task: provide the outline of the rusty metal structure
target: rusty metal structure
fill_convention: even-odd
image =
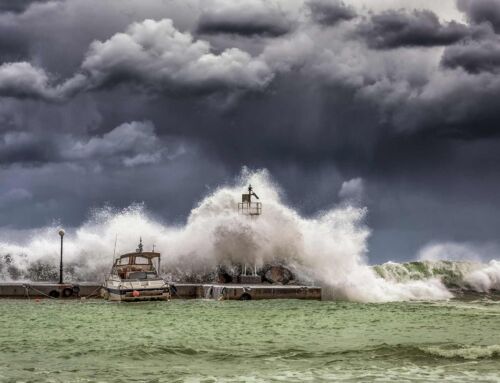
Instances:
[[[262,213],[262,202],[253,202],[252,197],[259,200],[258,196],[253,190],[252,185],[248,185],[248,193],[242,194],[242,199],[240,203],[238,203],[238,210],[240,214],[254,218],[260,216]],[[239,277],[241,283],[261,283],[261,278],[257,274],[257,266],[255,265],[248,267],[246,263],[242,265],[242,273]]]
[[[255,192],[253,192],[253,188],[250,184],[248,188],[248,193],[242,194],[242,201],[238,205],[238,210],[240,214],[247,215],[253,217],[258,216],[262,214],[262,206],[261,202],[252,202],[252,196],[259,200],[259,198]]]

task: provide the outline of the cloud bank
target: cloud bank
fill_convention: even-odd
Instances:
[[[497,211],[500,112],[495,102],[500,93],[499,69],[499,10],[497,1],[387,2],[301,0],[293,1],[270,0],[208,1],[65,0],[61,1],[4,2],[0,12],[0,197],[14,202],[1,205],[0,225],[22,229],[44,224],[56,218],[75,226],[84,220],[89,209],[108,203],[122,207],[141,200],[166,219],[185,220],[190,208],[207,191],[233,177],[243,166],[268,168],[287,191],[288,202],[307,215],[327,208],[345,198],[337,193],[348,180],[363,179],[363,201],[369,209],[369,223],[373,230],[370,257],[375,261],[411,258],[424,243],[453,241],[478,243],[494,241],[499,222]],[[129,186],[131,178],[146,183],[154,178],[157,187],[146,190]],[[64,195],[78,195],[78,205]],[[24,190],[30,198],[13,198]],[[165,195],[176,199],[165,204]]]

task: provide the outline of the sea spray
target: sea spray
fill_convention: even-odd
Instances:
[[[447,287],[470,288],[470,286],[467,282],[466,277],[472,272],[480,269],[484,267],[483,263],[467,261],[416,261],[403,263],[388,262],[381,265],[377,265],[373,267],[377,274],[387,280],[398,282],[406,282],[414,280],[423,280],[437,278],[441,280]]]
[[[66,271],[73,279],[100,280],[111,267],[114,241],[117,235],[117,253],[133,251],[141,235],[147,251],[153,246],[162,253],[162,273],[173,278],[204,275],[214,271],[218,265],[246,264],[258,267],[277,262],[288,265],[303,281],[322,284],[327,298],[367,302],[425,299],[446,299],[452,297],[439,278],[403,281],[383,278],[366,263],[367,240],[371,232],[364,223],[367,212],[365,208],[343,203],[313,217],[304,217],[283,203],[281,190],[273,183],[267,171],[243,172],[234,185],[220,187],[202,200],[191,212],[185,225],[167,225],[153,218],[141,204],[119,211],[108,208],[95,211],[90,219],[77,229],[69,230],[65,244]],[[23,243],[0,242],[0,254],[9,257],[9,264],[1,269],[3,279],[12,278],[8,270],[17,270],[17,278],[32,279],[28,270],[33,270],[33,265],[45,263],[56,267],[58,258],[58,243],[55,226],[39,230]],[[263,203],[263,212],[261,216],[253,218],[239,214],[236,208],[242,192],[251,182]],[[52,275],[53,271],[49,267],[45,274]]]
[[[495,260],[491,260],[489,264],[481,268],[478,268],[465,276],[465,281],[470,287],[476,291],[483,292],[487,292],[491,290],[495,290],[500,291],[500,262]]]

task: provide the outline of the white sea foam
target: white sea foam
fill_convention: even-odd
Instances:
[[[500,357],[500,345],[490,345],[488,346],[471,346],[449,347],[444,347],[434,346],[423,348],[421,350],[432,355],[447,358],[458,358],[470,360],[489,358],[496,358]]]
[[[479,269],[473,271],[464,277],[467,284],[475,290],[481,292],[487,292],[491,290],[500,290],[500,262],[495,260],[491,260],[489,264]]]
[[[206,197],[193,209],[184,225],[169,225],[152,218],[142,206],[134,206],[119,212],[108,209],[101,209],[79,228],[68,231],[65,239],[65,258],[68,270],[79,278],[93,280],[102,278],[111,265],[115,235],[119,236],[117,253],[133,251],[141,235],[147,250],[154,245],[162,253],[162,273],[186,274],[207,273],[220,264],[232,264],[243,263],[260,266],[270,262],[284,262],[302,278],[325,286],[325,297],[366,302],[378,302],[404,300],[446,299],[452,296],[438,278],[403,281],[383,278],[366,264],[367,240],[371,232],[364,223],[367,209],[343,203],[314,217],[306,218],[282,202],[282,194],[266,171],[250,172],[244,171],[234,185],[221,187]],[[58,261],[58,238],[55,226],[36,231],[26,242],[6,241],[0,242],[0,255],[10,254],[10,265],[4,264],[1,272],[6,279],[8,268],[16,268],[25,279],[33,273],[48,272],[41,265],[48,263],[55,266]],[[237,203],[249,182],[253,185],[263,204],[263,213],[260,217],[252,218],[238,214]]]
[[[381,265],[374,266],[375,271],[382,277],[387,280],[397,282],[405,282],[415,280],[439,279],[447,285],[464,288],[470,287],[467,283],[465,279],[467,275],[476,270],[483,268],[484,264],[472,261],[455,261],[438,260],[434,261],[419,261],[402,263],[388,262]]]

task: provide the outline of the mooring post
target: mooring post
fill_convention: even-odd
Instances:
[[[59,234],[61,239],[60,246],[60,267],[59,284],[63,284],[63,239],[65,232],[62,228],[60,231],[59,229]]]

